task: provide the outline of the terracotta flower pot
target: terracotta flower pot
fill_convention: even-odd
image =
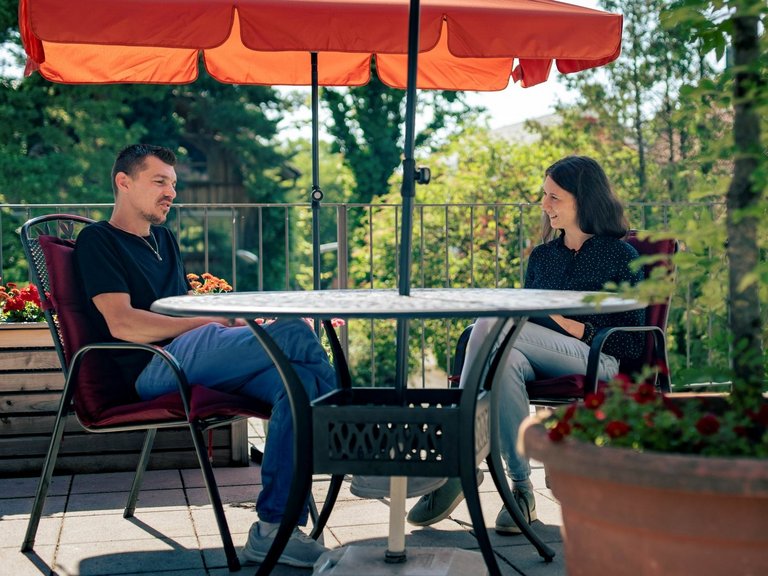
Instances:
[[[662,575],[753,576],[768,574],[768,461],[745,458],[705,457],[659,453],[638,453],[628,449],[600,447],[570,439],[559,443],[551,442],[544,427],[531,417],[521,427],[522,450],[530,457],[544,463],[551,488],[562,508],[566,568],[569,576],[619,575],[638,576]]]

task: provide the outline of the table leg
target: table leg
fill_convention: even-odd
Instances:
[[[545,544],[528,523],[514,498],[504,473],[504,467],[501,459],[499,443],[499,435],[500,417],[498,412],[499,404],[496,398],[498,390],[494,391],[491,385],[498,367],[503,364],[505,359],[509,354],[514,342],[527,319],[528,318],[514,318],[515,325],[505,337],[501,346],[492,357],[486,377],[486,388],[491,387],[491,450],[487,457],[487,461],[492,478],[502,498],[504,505],[521,531],[534,546],[545,561],[549,562],[555,557],[555,552]]]
[[[289,490],[288,500],[281,523],[273,542],[264,560],[258,567],[257,576],[265,576],[271,573],[286,546],[298,520],[307,498],[311,491],[312,479],[311,459],[302,456],[312,453],[313,446],[310,405],[309,398],[289,360],[264,329],[253,320],[247,321],[255,336],[272,360],[284,384],[289,401],[294,429],[294,448],[293,461],[294,475]]]

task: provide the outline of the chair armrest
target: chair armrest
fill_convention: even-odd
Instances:
[[[78,350],[70,363],[66,379],[67,385],[77,377],[83,360],[88,353],[94,350],[143,350],[159,356],[168,366],[176,377],[182,402],[186,413],[189,414],[191,393],[189,383],[182,367],[172,354],[161,347],[156,345],[126,342],[99,342],[86,345]]]
[[[664,363],[665,369],[657,372],[657,387],[663,392],[669,392],[671,388],[671,381],[667,368],[668,364],[665,337],[664,331],[657,326],[630,326],[626,327],[618,327],[602,328],[597,331],[590,347],[587,366],[587,370],[584,387],[585,393],[598,391],[598,379],[597,375],[600,355],[605,344],[611,335],[622,332],[646,332],[652,334],[654,341],[654,357]]]

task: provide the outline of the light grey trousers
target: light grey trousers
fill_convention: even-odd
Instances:
[[[528,460],[516,451],[518,430],[522,422],[530,413],[529,400],[525,385],[526,381],[551,378],[573,374],[586,374],[589,346],[575,337],[567,336],[528,321],[522,328],[515,342],[505,350],[498,352],[503,354],[492,385],[492,400],[495,404],[493,412],[499,415],[499,439],[501,454],[513,483],[525,483],[529,480],[530,470]],[[477,360],[477,354],[484,340],[488,338],[496,318],[480,318],[474,325],[467,346],[460,382],[462,387],[471,367]],[[619,365],[617,359],[607,354],[601,354],[597,378],[609,380],[618,373]],[[506,335],[514,326],[510,319],[499,336],[493,350],[497,351]]]

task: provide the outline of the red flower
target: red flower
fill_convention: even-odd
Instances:
[[[616,439],[627,435],[631,428],[626,422],[614,420],[605,425],[605,432],[612,438]]]
[[[644,404],[652,402],[656,397],[656,391],[654,386],[650,384],[644,383],[639,385],[633,395],[634,400],[639,404]]]
[[[3,308],[4,312],[20,311],[24,310],[26,304],[24,300],[19,297],[11,297],[6,300]]]
[[[596,420],[601,421],[605,420],[606,416],[603,410],[598,409],[594,411],[594,415]]]
[[[550,439],[555,442],[562,441],[566,436],[570,434],[571,430],[571,426],[567,422],[559,421],[554,427],[549,430],[548,435]]]
[[[572,403],[566,408],[561,419],[564,422],[568,422],[572,419],[576,412],[577,408],[577,403]]]
[[[699,433],[705,436],[708,436],[717,433],[720,427],[720,423],[716,416],[712,414],[708,414],[701,417],[696,423],[696,428]]]
[[[584,405],[588,408],[593,410],[598,408],[604,403],[605,399],[605,393],[601,390],[596,391],[598,392],[592,393],[588,393],[585,397],[584,401]]]
[[[6,286],[0,285],[0,313],[2,316],[1,320],[7,322],[32,322],[39,321],[43,319],[42,307],[37,288],[31,284],[21,290],[16,283],[8,282]]]
[[[20,292],[19,296],[23,301],[27,302],[31,302],[39,306],[41,305],[37,289],[34,285],[30,284],[29,286]]]

